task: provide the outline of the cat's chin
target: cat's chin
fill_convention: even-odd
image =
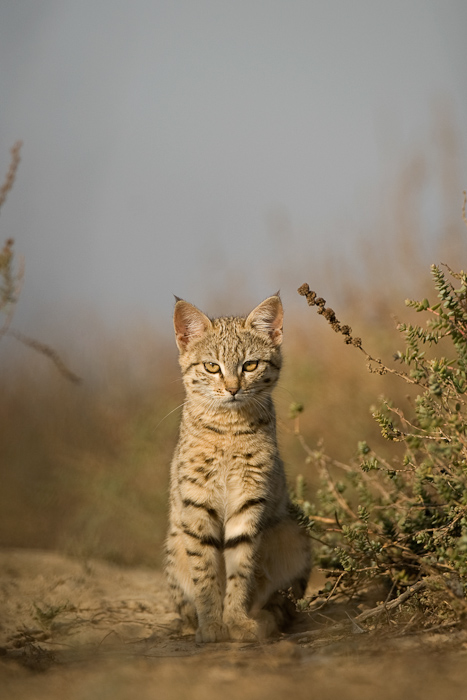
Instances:
[[[245,397],[227,396],[221,400],[220,404],[220,408],[231,410],[236,410],[242,408],[246,405],[247,401]]]
[[[227,406],[230,408],[236,408],[244,404],[244,402],[241,398],[237,398],[233,396],[228,396],[230,397],[226,397],[222,400],[222,404],[223,406]]]

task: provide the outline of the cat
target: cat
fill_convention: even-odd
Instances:
[[[309,537],[294,517],[288,493],[284,469],[277,446],[275,413],[271,392],[278,380],[281,367],[283,308],[278,293],[259,304],[247,317],[224,317],[211,320],[193,305],[176,297],[174,326],[186,395],[178,440],[171,467],[170,512],[166,551],[166,572],[173,599],[182,620],[196,630],[196,641],[257,640],[273,634],[284,627],[295,607],[290,598],[302,598],[307,584],[311,565]],[[291,588],[292,596],[283,594]]]

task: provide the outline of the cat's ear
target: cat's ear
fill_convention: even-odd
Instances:
[[[210,319],[193,305],[175,296],[176,302],[174,313],[174,328],[177,345],[181,353],[185,351],[189,343],[193,340],[201,337],[212,325]]]
[[[283,317],[283,310],[282,303],[278,294],[270,297],[257,306],[249,315],[246,320],[246,327],[250,327],[269,336],[274,345],[279,346],[282,341]]]

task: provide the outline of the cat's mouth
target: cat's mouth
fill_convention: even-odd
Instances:
[[[238,405],[243,402],[242,401],[242,397],[241,397],[238,394],[234,395],[230,395],[225,397],[223,403],[226,404],[230,406],[234,405]]]

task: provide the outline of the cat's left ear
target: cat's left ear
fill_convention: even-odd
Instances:
[[[192,340],[199,339],[212,325],[209,318],[193,305],[175,296],[176,302],[174,313],[174,327],[177,345],[181,353],[185,351],[187,347]]]
[[[283,316],[283,310],[282,303],[278,294],[270,297],[257,306],[249,315],[246,320],[246,327],[250,327],[269,336],[274,346],[279,346],[282,342]]]

